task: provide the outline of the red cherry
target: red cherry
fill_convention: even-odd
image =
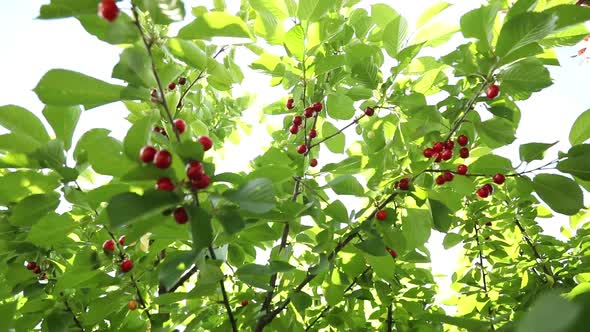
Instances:
[[[469,149],[464,147],[465,148],[461,148],[459,152],[460,153],[460,157],[464,159],[469,157],[470,153],[469,154]]]
[[[493,176],[493,182],[499,185],[502,185],[505,181],[505,176],[503,174],[499,173]]]
[[[140,160],[144,162],[145,163],[149,163],[153,162],[155,155],[158,151],[152,146],[144,146],[140,151]]]
[[[188,214],[185,208],[183,207],[181,207],[174,210],[173,214],[175,221],[179,224],[184,224],[188,222],[189,218]]]
[[[169,168],[172,162],[172,155],[166,150],[159,150],[155,155],[154,160],[154,164],[157,168],[164,169]]]
[[[317,158],[316,160],[315,158],[310,161],[310,166],[312,167],[316,167],[318,164]]]
[[[195,179],[204,174],[204,170],[202,165],[200,162],[196,161],[191,161],[186,167],[186,174],[189,179]]]
[[[468,169],[468,167],[466,165],[462,164],[457,167],[457,174],[461,175],[465,175],[467,173]]]
[[[486,191],[486,189],[482,187],[483,188],[478,189],[477,191],[477,195],[481,198],[485,198],[489,196],[489,193],[487,189]]]
[[[249,302],[248,300],[244,300],[242,301],[241,302],[241,306],[246,306],[250,303]]]
[[[435,153],[435,151],[431,148],[427,148],[423,150],[423,153],[424,157],[429,158],[433,157]]]
[[[293,119],[293,124],[296,125],[301,125],[303,122],[303,118],[300,116],[295,116]]]
[[[124,259],[120,265],[120,267],[121,271],[125,273],[130,271],[133,267],[133,262],[129,259]]]
[[[461,146],[465,146],[467,145],[469,140],[467,136],[465,135],[459,135],[457,139],[457,143]]]
[[[316,113],[317,111],[318,113],[322,111],[323,107],[323,106],[321,102],[316,102],[314,103],[313,103],[312,107]]]
[[[41,273],[41,269],[40,266],[37,265],[32,271],[33,272],[36,274],[40,274]]]
[[[446,149],[441,154],[442,159],[446,161],[450,160],[452,158],[453,154],[452,150]]]
[[[486,96],[488,99],[492,99],[499,95],[499,86],[494,84],[495,85],[490,85],[486,90]]]
[[[488,191],[489,194],[492,194],[494,190],[494,187],[492,185],[488,183],[483,186],[484,189]]]
[[[307,152],[307,146],[304,144],[300,145],[297,149],[297,151],[299,154],[303,154]]]
[[[447,171],[442,174],[444,175],[442,175],[445,181],[445,182],[449,182],[453,180],[454,178],[454,174],[452,173],[453,172]]]
[[[289,98],[286,105],[287,109],[292,110],[294,107],[294,100],[293,98]]]
[[[442,142],[436,142],[433,146],[433,150],[436,152],[442,152],[445,146],[446,145]]]
[[[402,190],[408,190],[409,188],[410,180],[408,178],[404,178],[399,181],[399,188]]]
[[[185,132],[186,128],[186,122],[182,119],[178,119],[174,120],[174,125],[176,128],[179,134],[181,134]]]
[[[118,242],[121,246],[124,246],[125,244],[125,239],[126,239],[125,235],[123,235],[119,237]]]
[[[436,153],[434,154],[435,160],[435,162],[438,163],[442,161],[442,153]]]
[[[175,188],[175,186],[171,179],[166,177],[165,177],[157,180],[156,186],[156,190],[172,192]]]
[[[115,251],[116,246],[114,241],[111,239],[109,239],[104,242],[102,247],[104,251],[111,253]]]
[[[178,82],[179,85],[185,85],[187,81],[186,77],[179,77]]]
[[[387,211],[385,210],[379,210],[376,214],[376,216],[375,214],[376,219],[381,220],[385,220],[387,217]]]
[[[161,134],[165,136],[167,136],[167,134],[165,130],[166,129],[164,129],[160,127],[155,127],[153,130],[153,131]]]
[[[454,141],[450,140],[445,143],[445,148],[449,150],[452,150],[454,147]]]
[[[293,124],[290,128],[289,130],[291,134],[296,135],[299,131],[299,126],[295,124]]]
[[[309,133],[309,137],[312,139],[316,137],[317,137],[317,131],[315,129],[311,129]]]
[[[198,140],[201,144],[203,146],[203,150],[206,151],[207,151],[211,149],[213,145],[213,141],[207,136],[202,136],[198,138]]]
[[[367,107],[364,112],[365,114],[365,115],[369,116],[369,117],[374,115],[375,112],[373,108],[369,107]]]
[[[174,90],[176,87],[176,83],[174,82],[170,82],[168,85],[168,89],[170,90]]]
[[[113,0],[102,0],[98,6],[98,11],[99,15],[103,17],[105,19],[110,22],[113,22],[118,16],[120,12],[119,8],[117,6],[115,1]]]
[[[37,266],[36,262],[32,261],[28,261],[30,262],[27,262],[26,268],[29,270],[34,270]]]
[[[445,179],[443,175],[440,175],[436,177],[435,181],[437,185],[443,185],[445,183]]]
[[[205,174],[201,174],[201,175],[196,178],[196,179],[191,180],[191,184],[193,189],[203,189],[207,188],[210,184],[210,178],[209,176]]]
[[[396,251],[387,246],[385,247],[388,252],[394,259],[398,257],[398,255]]]
[[[306,108],[304,112],[304,116],[307,118],[311,118],[314,114],[315,110],[313,107],[309,107],[307,108]]]

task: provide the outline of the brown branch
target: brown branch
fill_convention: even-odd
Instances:
[[[174,292],[187,281],[198,271],[198,268],[195,264],[193,267],[183,274],[179,280],[168,289],[163,292],[164,293],[170,293]]]
[[[232,327],[232,331],[234,332],[238,332],[236,321],[233,314],[225,287],[223,279],[219,281],[222,294],[223,298],[223,303],[226,309],[229,320]],[[209,248],[209,252],[211,256],[211,258],[215,260],[216,256],[214,252],[213,248],[210,244]]]
[[[341,240],[328,256],[328,261],[331,262],[342,249],[357,236],[363,225],[371,220],[379,210],[383,209],[387,204],[393,200],[398,193],[395,192],[390,195],[372,211],[372,213],[364,221],[360,222],[360,225],[350,230],[346,235],[342,241]],[[285,299],[272,311],[262,316],[259,320],[253,332],[261,332],[264,328],[267,325],[283,310],[284,310],[291,301],[290,295]],[[318,275],[310,272],[317,269],[318,265],[312,266],[314,267],[309,268],[306,276],[293,290],[293,292],[299,292],[308,284]]]
[[[391,304],[388,306],[387,319],[387,330],[388,332],[392,332],[393,330],[393,304]]]
[[[134,23],[137,27],[141,36],[151,62],[151,66],[152,72],[156,81],[160,96],[161,103],[165,111],[176,138],[180,142],[180,134],[177,129],[174,125],[172,115],[170,110],[167,104],[165,95],[163,87],[157,70],[152,51],[152,43],[148,42],[145,32],[142,27],[139,18],[138,12],[134,1],[132,1],[132,11],[134,19]]]
[[[84,332],[85,330],[81,322],[77,316],[71,308],[69,304],[67,299],[64,296],[64,302],[66,310],[72,314],[73,319],[75,323],[80,329],[80,330]]]

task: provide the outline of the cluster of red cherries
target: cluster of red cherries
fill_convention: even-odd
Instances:
[[[42,272],[41,268],[36,262],[32,261],[28,261],[26,267],[29,270],[36,274],[41,274]]]
[[[321,112],[323,108],[323,104],[320,102],[316,102],[304,110],[304,114],[305,118],[310,118],[317,114]],[[294,135],[298,134],[302,124],[303,124],[303,116],[297,115],[293,118],[291,127],[289,128],[289,132]],[[308,146],[305,144],[301,144],[297,149],[298,154],[305,154],[308,150]],[[294,99],[290,97],[287,101],[286,106],[288,110],[294,109]],[[309,130],[308,136],[310,140],[317,137],[317,132],[315,128]],[[314,167],[318,165],[318,161],[314,158],[315,159],[310,160],[310,166]]]
[[[104,242],[102,247],[104,252],[108,254],[112,254],[115,252],[116,248],[116,244],[114,240],[110,239]],[[124,258],[120,263],[120,270],[125,273],[128,272],[133,268],[133,264],[132,260],[128,258]],[[125,235],[121,235],[117,241],[122,248],[125,244]]]
[[[166,150],[158,150],[152,146],[144,146],[140,152],[140,160],[145,163],[153,163],[157,168],[166,169],[170,167],[172,163],[172,156],[170,152]],[[207,188],[210,184],[211,178],[206,174],[202,163],[198,161],[189,161],[185,168],[186,174],[191,186],[195,190],[199,190]],[[157,180],[156,187],[157,190],[173,192],[177,187],[169,177],[162,177]],[[184,224],[188,222],[189,218],[187,211],[184,207],[180,207],[174,210],[173,215],[176,222],[180,224]],[[202,146],[204,151],[210,150],[213,145],[213,141],[207,136],[201,136],[197,139]],[[180,135],[186,130],[186,124],[184,120],[180,119],[176,119],[173,124]]]

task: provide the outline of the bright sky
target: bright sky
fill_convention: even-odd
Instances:
[[[32,90],[44,73],[53,68],[63,68],[77,71],[107,81],[113,81],[110,76],[113,67],[118,61],[120,48],[100,41],[87,33],[75,19],[67,19],[46,21],[33,19],[38,15],[39,6],[50,1],[0,1],[0,39],[2,47],[0,54],[0,105],[11,104],[20,105],[40,115],[43,107]],[[567,151],[569,129],[578,115],[590,107],[590,63],[582,64],[581,58],[570,58],[580,47],[570,47],[557,51],[562,66],[549,68],[555,84],[537,94],[529,101],[521,102],[522,117],[516,143],[497,152],[513,160],[514,165],[518,165],[518,145],[530,142],[561,142],[555,147],[548,154],[554,156],[557,150]],[[220,171],[243,171],[251,158],[259,154],[266,147],[260,143],[269,141],[266,126],[280,123],[280,119],[269,119],[263,124],[258,123],[257,110],[286,94],[265,88],[269,79],[265,76],[250,70],[247,66],[254,58],[251,54],[243,53],[243,67],[247,78],[237,90],[256,91],[259,97],[255,105],[248,111],[250,122],[257,126],[251,137],[243,137],[239,147],[229,144],[225,147],[222,159],[217,164]],[[124,118],[127,113],[122,104],[118,103],[97,108],[83,113],[74,137],[74,141],[90,128],[107,128],[113,131],[111,135],[122,140],[129,126]],[[435,273],[451,274],[456,260],[448,257],[457,257],[458,247],[450,253],[441,248],[442,235],[434,235],[429,244]],[[363,0],[360,5],[367,8],[374,3],[388,3],[407,18],[411,26],[421,12],[438,0],[419,0],[420,6],[416,6],[417,1],[397,0],[383,1]],[[455,1],[456,5],[448,9],[438,19],[456,23],[461,13],[478,6],[482,1],[465,0]],[[567,222],[567,217],[540,220],[547,233],[558,234],[560,226]],[[229,9],[235,12],[239,5],[240,0],[226,0]],[[189,5],[213,3],[212,1],[186,0]],[[440,285],[442,289],[447,289],[444,280]],[[321,157],[323,163],[332,158]]]

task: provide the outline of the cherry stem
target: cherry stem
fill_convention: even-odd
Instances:
[[[180,142],[180,134],[177,129],[173,122],[173,118],[170,110],[167,103],[163,87],[157,70],[152,51],[152,44],[148,42],[145,32],[141,25],[139,18],[138,12],[134,1],[132,1],[132,8],[131,8],[134,18],[134,23],[137,27],[141,36],[149,57],[150,59],[152,72],[156,81],[159,93],[161,99],[161,103],[166,113],[169,122],[175,134],[176,139]]]
[[[232,327],[232,331],[234,332],[238,332],[237,324],[232,311],[229,301],[227,293],[225,288],[224,281],[225,276],[223,276],[223,278],[219,281],[220,287],[222,294],[223,299],[223,303],[226,309],[230,323]],[[216,261],[216,256],[212,246],[210,244],[208,248],[208,249],[212,259]]]
[[[180,97],[178,102],[177,107],[178,110],[182,108],[184,98],[195,84],[201,79],[205,76],[205,73],[208,68],[207,69],[207,65],[189,85],[182,93]],[[223,46],[214,54],[212,58],[215,59],[223,52],[224,52],[228,45],[224,45],[226,46]]]

